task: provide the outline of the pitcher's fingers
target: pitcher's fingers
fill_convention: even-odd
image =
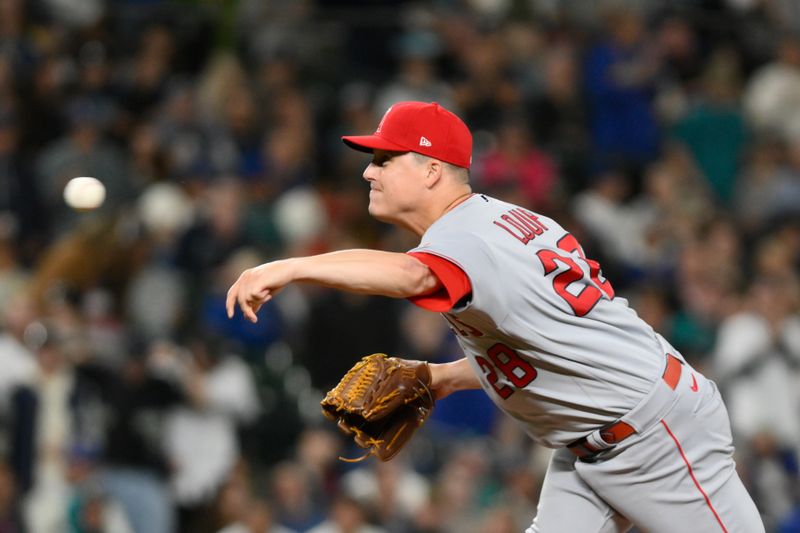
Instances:
[[[247,319],[254,323],[258,322],[257,321],[257,317],[254,310],[254,304],[249,301],[241,305],[243,312]]]
[[[229,319],[233,318],[234,313],[237,294],[237,286],[235,283],[228,291],[226,299],[226,305],[227,315]]]
[[[251,298],[247,299],[245,305],[247,306],[244,310],[245,314],[250,321],[254,323],[258,321],[257,313],[263,303],[264,299],[260,297],[256,296],[252,296]]]
[[[236,300],[240,309],[245,317],[252,321],[252,318],[248,315],[249,305],[243,291],[237,291]]]
[[[253,312],[257,314],[263,305],[272,299],[272,295],[267,290],[267,294],[256,301],[251,305]]]

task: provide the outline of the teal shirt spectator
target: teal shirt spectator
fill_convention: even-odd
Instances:
[[[738,107],[703,102],[697,105],[681,120],[674,127],[673,136],[687,147],[718,199],[726,205],[730,202],[734,194],[742,153],[748,138],[747,127],[743,116]]]
[[[672,319],[667,332],[668,340],[693,364],[702,364],[712,351],[716,340],[717,323],[689,311],[681,310]]]

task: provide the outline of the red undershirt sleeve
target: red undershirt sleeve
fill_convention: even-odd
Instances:
[[[418,306],[430,311],[443,312],[451,310],[456,303],[472,291],[471,283],[466,273],[454,263],[437,255],[421,252],[409,252],[409,254],[425,264],[441,282],[443,286],[435,292],[417,296],[409,297],[408,300]]]

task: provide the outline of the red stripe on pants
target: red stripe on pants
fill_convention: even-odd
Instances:
[[[724,533],[728,533],[728,531],[723,524],[719,515],[712,505],[708,496],[701,486],[695,476],[692,468],[679,442],[663,419],[660,421],[674,442],[688,470],[689,474],[695,485],[702,495],[706,503],[716,519]]]

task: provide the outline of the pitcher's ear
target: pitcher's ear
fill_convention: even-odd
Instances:
[[[430,188],[434,186],[442,177],[444,170],[444,165],[439,161],[434,159],[430,159],[428,163],[428,168],[427,175],[425,179],[425,183],[426,187]]]

